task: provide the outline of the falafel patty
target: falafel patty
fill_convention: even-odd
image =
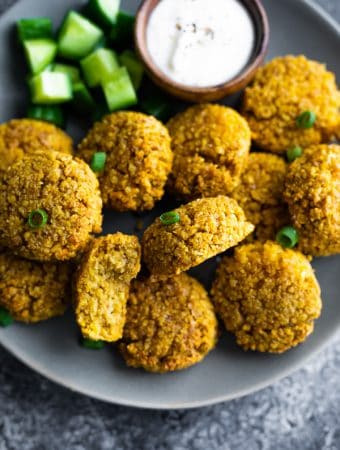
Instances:
[[[235,335],[238,344],[246,350],[253,350],[263,352],[281,353],[304,341],[314,328],[314,320],[320,316],[321,308],[320,289],[312,268],[306,257],[295,250],[285,249],[273,242],[268,241],[264,243],[257,242],[236,248],[233,256],[224,258],[219,266],[212,290],[213,302],[227,329]]]
[[[276,153],[283,153],[291,147],[296,146],[306,147],[328,141],[334,133],[339,122],[340,92],[338,91],[334,74],[326,70],[325,64],[310,60],[303,56],[288,56],[274,59],[263,67],[258,70],[253,82],[245,91],[242,109],[242,113],[249,123],[253,139],[260,148]],[[297,126],[297,119],[304,111],[310,111],[316,114],[316,122],[311,128],[303,129]]]
[[[17,255],[34,260],[46,261],[67,260],[74,258],[79,252],[84,250],[93,233],[99,233],[101,229],[102,217],[101,213],[102,203],[97,179],[87,164],[81,160],[59,152],[48,151],[26,156],[9,167],[0,180],[0,244],[11,249]],[[38,212],[46,217],[46,224],[40,227],[30,223],[30,216]]]
[[[66,263],[61,264],[55,263],[43,263],[30,261],[22,258],[17,257],[7,252],[0,252],[0,305],[6,308],[11,314],[15,320],[27,323],[33,323],[46,320],[56,316],[63,315],[70,303],[70,288],[69,290],[70,265]]]
[[[276,155],[261,153],[251,153],[249,156],[247,166],[242,174],[240,183],[231,196],[237,201],[244,211],[247,219],[256,226],[253,236],[256,239],[264,242],[269,239],[274,239],[278,231],[284,226],[290,223],[288,209],[284,202],[283,198],[284,182],[287,169],[287,165],[283,158]]]
[[[96,340],[112,342],[121,338],[126,314],[126,305],[131,279],[135,278],[140,269],[140,258],[141,250],[137,237],[118,233],[94,239],[82,259],[76,275],[74,286],[76,319],[84,337]]]
[[[289,167],[286,179],[284,196],[289,208],[292,222],[299,234],[299,249],[304,253],[315,256],[325,256],[340,253],[340,145],[328,145],[324,144],[313,146],[304,150],[303,155],[292,163]]]
[[[89,164],[95,152],[105,152],[107,157],[104,171],[98,174],[104,206],[119,211],[142,211],[152,209],[155,203],[163,196],[165,184],[172,165],[173,156],[170,146],[170,138],[166,127],[154,117],[140,113],[123,111],[105,116],[101,121],[96,123],[78,147],[78,155]]]
[[[168,181],[169,191],[187,200],[203,197],[210,197],[230,194],[239,182],[240,176],[246,164],[251,143],[251,134],[247,122],[233,109],[217,104],[203,104],[193,106],[171,119],[167,125],[171,137],[172,149],[174,153],[174,159],[173,168]]]
[[[52,124],[38,120],[28,119],[14,119],[0,125],[0,173],[8,168],[12,164],[26,155],[34,153],[38,151],[52,150],[72,154],[73,148],[73,141],[66,133]]]
[[[143,259],[151,273],[158,276],[168,276],[181,273],[236,245],[244,239],[254,230],[254,226],[246,220],[244,213],[235,200],[224,196],[219,197],[199,199],[178,208],[173,212],[179,214],[179,222],[169,225],[164,225],[160,218],[147,228],[143,236],[142,243]]]
[[[214,310],[207,293],[203,286],[196,280],[186,274],[181,274],[172,278],[156,281],[149,278],[143,281],[134,280],[132,284],[127,307],[127,318],[122,339],[119,346],[127,364],[132,367],[144,369],[148,371],[162,373],[186,368],[201,361],[216,345],[218,328]]]

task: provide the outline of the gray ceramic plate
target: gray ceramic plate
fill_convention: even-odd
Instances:
[[[323,291],[324,307],[322,317],[317,322],[314,334],[301,346],[280,356],[272,356],[244,352],[236,346],[231,336],[224,335],[215,351],[210,354],[203,363],[182,372],[165,375],[155,375],[127,368],[115,349],[109,348],[99,352],[88,351],[79,347],[77,343],[78,332],[71,315],[34,326],[17,325],[0,331],[0,343],[30,367],[54,381],[82,393],[110,402],[133,406],[164,409],[196,407],[215,403],[241,396],[266,386],[305,363],[308,358],[322,349],[340,327],[339,279],[340,267],[340,256],[315,261],[314,265]],[[324,62],[340,77],[340,27],[329,17],[307,0],[265,0],[264,4],[268,12],[271,28],[271,36],[269,58],[279,55],[303,53],[310,57]],[[17,115],[25,94],[23,83],[24,72],[18,65],[21,57],[9,45],[10,35],[13,31],[13,23],[21,17],[50,15],[58,25],[67,9],[81,5],[80,0],[60,0],[53,2],[42,0],[21,0],[2,17],[0,23],[0,58],[1,62],[0,79],[0,120],[3,121]],[[120,230],[130,233],[134,231],[135,217],[128,214],[108,214],[105,223],[105,232]],[[211,262],[193,271],[195,275],[207,284],[214,268]],[[123,1],[123,8],[135,11],[138,1]],[[78,137],[83,131],[74,123],[71,133]],[[160,209],[170,207],[161,204]]]

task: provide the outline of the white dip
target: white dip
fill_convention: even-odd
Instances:
[[[161,0],[152,13],[147,26],[147,47],[154,62],[163,73],[176,82],[193,87],[208,87],[217,85],[230,80],[239,74],[245,67],[251,57],[255,39],[255,30],[253,22],[246,8],[237,0]]]

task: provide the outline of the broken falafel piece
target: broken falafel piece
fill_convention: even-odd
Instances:
[[[74,282],[74,302],[76,319],[83,336],[90,339],[114,342],[121,338],[126,314],[126,306],[131,280],[136,277],[140,269],[140,245],[137,237],[117,233],[94,239],[90,244],[79,265]]]

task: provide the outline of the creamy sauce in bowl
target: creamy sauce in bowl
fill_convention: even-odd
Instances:
[[[255,41],[255,27],[249,12],[239,0],[161,0],[150,15],[146,33],[147,47],[154,64],[169,78],[178,83],[193,87],[211,87],[230,81],[242,72],[250,60],[254,49]]]

